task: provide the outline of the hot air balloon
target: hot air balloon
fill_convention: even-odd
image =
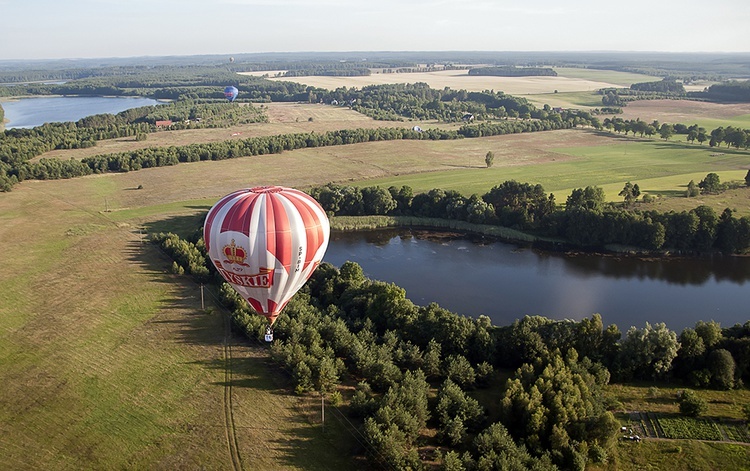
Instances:
[[[233,102],[237,96],[238,94],[238,90],[236,87],[232,86],[227,86],[224,90],[224,94],[227,99],[231,102]]]
[[[204,240],[209,257],[220,274],[258,313],[266,317],[272,326],[281,311],[291,298],[306,282],[320,263],[327,248],[330,234],[330,225],[325,212],[315,199],[303,192],[295,189],[276,186],[262,186],[236,191],[220,199],[209,211],[204,226]]]

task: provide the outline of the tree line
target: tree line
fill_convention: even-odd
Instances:
[[[731,80],[713,84],[702,91],[687,92],[683,84],[672,77],[667,77],[659,81],[654,82],[634,83],[628,88],[603,88],[596,92],[602,95],[602,104],[606,106],[626,106],[628,101],[656,99],[687,99],[709,101],[721,103],[745,103],[750,102],[750,80],[743,81]]]
[[[495,66],[491,67],[480,67],[470,68],[467,75],[484,76],[500,76],[511,77],[534,76],[558,76],[557,72],[548,67],[527,67],[505,66]]]
[[[86,128],[73,123],[49,124],[29,130],[12,129],[6,131],[0,143],[0,189],[7,192],[17,183],[30,178],[70,178],[95,173],[135,171],[144,168],[174,165],[183,162],[193,162],[207,160],[219,160],[256,155],[271,154],[302,148],[341,145],[384,140],[415,139],[442,140],[569,128],[581,122],[580,116],[566,119],[547,119],[543,121],[505,121],[483,126],[477,131],[470,125],[466,125],[457,130],[389,128],[340,130],[321,133],[301,133],[228,140],[221,142],[141,149],[121,153],[103,154],[85,158],[80,161],[56,161],[45,159],[33,163],[28,160],[44,152],[66,145],[81,146],[94,146],[97,136],[134,135],[138,132],[149,132],[154,129],[150,123],[133,123],[121,126],[112,125],[110,134],[104,134],[104,128]],[[249,119],[266,119],[248,105]],[[192,126],[193,120],[190,124],[176,123],[175,127]],[[232,111],[239,107],[223,104]],[[159,107],[155,107],[153,112],[158,112]],[[78,123],[89,121],[85,118]],[[55,172],[50,167],[61,170]]]
[[[600,314],[578,321],[558,321],[538,316],[525,316],[506,326],[494,326],[487,315],[474,319],[451,312],[433,304],[419,307],[406,298],[404,290],[396,285],[367,279],[358,264],[348,261],[339,268],[323,262],[275,322],[271,357],[291,376],[297,394],[316,391],[327,396],[334,406],[345,400],[365,439],[361,451],[376,465],[406,469],[426,468],[419,451],[436,446],[441,452],[434,457],[446,470],[501,469],[584,469],[588,463],[607,463],[620,428],[611,411],[622,407],[604,392],[610,382],[672,378],[692,387],[733,388],[750,379],[750,322],[722,329],[718,323],[700,321],[678,335],[663,324],[630,327],[624,336],[615,324],[604,326]],[[227,307],[237,328],[253,339],[262,339],[267,321],[256,313],[225,283],[207,261],[205,248],[198,229],[193,237],[184,240],[172,234],[154,234],[151,238],[175,259],[176,272],[190,273],[203,283],[217,283],[221,302]],[[474,388],[490,388],[497,413],[493,414],[470,394]],[[511,373],[505,382],[496,381],[499,369]],[[358,384],[352,393],[337,387],[343,383]]]
[[[639,119],[629,120],[618,117],[603,119],[601,126],[605,129],[620,133],[651,137],[657,134],[663,139],[668,140],[676,134],[686,135],[686,140],[691,143],[697,142],[702,145],[706,140],[711,148],[725,143],[727,147],[743,148],[747,149],[750,145],[750,130],[731,126],[724,127],[720,126],[710,131],[703,127],[694,124],[689,126],[681,123],[672,124],[668,123],[660,123],[657,119],[650,123]]]
[[[564,207],[557,204],[554,194],[546,192],[542,186],[510,180],[495,186],[486,194],[465,196],[454,190],[435,189],[415,195],[409,186],[388,188],[344,186],[333,184],[312,188],[310,192],[329,214],[354,216],[371,215],[412,216],[460,220],[475,224],[498,225],[512,228],[538,235],[558,238],[578,247],[601,249],[612,243],[644,249],[690,253],[702,253],[716,251],[732,254],[746,252],[750,247],[750,216],[736,217],[731,209],[727,208],[719,215],[710,206],[702,205],[688,211],[670,211],[665,213],[632,209],[632,203],[639,194],[637,185],[626,184],[622,193],[626,204],[620,205],[605,203],[603,189],[593,186],[575,189],[568,196]],[[712,178],[708,178],[709,183],[702,183],[711,187]]]
[[[476,120],[495,118],[516,117],[531,117],[536,108],[524,98],[515,97],[499,92],[488,91],[480,92],[471,92],[449,89],[437,90],[424,83],[394,84],[364,86],[360,89],[342,87],[332,91],[311,93],[310,102],[318,101],[349,106],[353,109],[374,119],[387,120],[396,120],[413,119],[426,120],[433,119],[448,122],[460,121],[467,113],[473,115]]]
[[[268,121],[265,113],[259,108],[228,103],[186,100],[166,104],[134,108],[115,114],[101,114],[85,117],[75,122],[59,123],[48,123],[31,129],[17,128],[6,130],[0,135],[0,191],[8,191],[18,182],[29,179],[48,179],[71,178],[92,173],[96,169],[86,163],[73,160],[42,159],[38,162],[30,163],[31,159],[51,150],[95,147],[97,141],[125,137],[133,137],[140,140],[146,139],[148,134],[159,131],[156,121],[170,120],[169,130],[220,127],[246,123]]]

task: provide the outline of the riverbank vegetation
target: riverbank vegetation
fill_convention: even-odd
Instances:
[[[553,194],[547,194],[541,185],[506,181],[482,195],[465,196],[455,191],[436,189],[415,195],[408,186],[387,188],[342,186],[333,184],[311,189],[311,193],[329,214],[338,216],[391,215],[413,216],[462,221],[472,224],[473,231],[491,235],[496,230],[482,227],[500,226],[540,236],[539,242],[545,240],[580,247],[601,249],[611,245],[627,246],[646,251],[668,251],[684,253],[702,253],[716,251],[730,254],[746,252],[750,247],[750,216],[735,217],[728,207],[719,215],[709,206],[701,205],[689,211],[660,213],[656,211],[641,211],[633,208],[633,201],[640,193],[637,185],[626,185],[622,192],[625,202],[621,204],[605,203],[603,191],[596,186],[576,189],[568,197],[564,208],[558,207]],[[711,174],[699,184],[706,190]],[[507,233],[513,241],[521,239],[516,233]]]
[[[297,297],[293,299],[275,325],[271,355],[293,379],[298,395],[315,391],[344,406],[358,422],[365,441],[361,450],[376,466],[421,469],[435,462],[443,469],[584,469],[587,465],[608,466],[620,461],[617,445],[621,427],[639,426],[630,418],[617,418],[624,410],[618,391],[607,385],[633,381],[677,381],[690,388],[737,389],[750,379],[750,323],[722,328],[715,322],[700,322],[678,335],[663,324],[632,327],[623,335],[616,325],[604,326],[599,314],[579,321],[559,321],[528,315],[508,326],[493,326],[487,316],[473,319],[449,312],[434,304],[418,307],[405,297],[405,291],[395,285],[366,279],[358,265],[349,261],[339,268],[323,263]],[[231,311],[235,325],[252,338],[262,338],[265,321],[248,307],[206,262],[202,241],[198,235],[190,241],[168,234],[155,234],[153,240],[171,253],[175,263],[204,282],[219,283],[222,302]],[[673,398],[652,386],[647,395],[678,407],[686,417],[655,416],[660,432],[653,432],[655,437],[720,440],[725,438],[712,420],[692,419],[709,411],[702,391],[678,390]],[[729,440],[747,441],[747,427],[740,422],[723,429]],[[682,409],[688,398],[695,398],[704,405],[696,410]],[[713,417],[730,421],[744,413],[739,409]]]

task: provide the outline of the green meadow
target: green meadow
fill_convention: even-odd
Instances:
[[[743,180],[750,165],[750,152],[742,150],[713,149],[703,146],[658,140],[620,139],[615,144],[549,149],[559,156],[534,165],[503,166],[503,162],[496,157],[493,167],[485,168],[455,169],[381,178],[356,183],[360,186],[411,186],[417,193],[436,188],[456,190],[466,195],[485,193],[494,186],[506,180],[512,180],[542,185],[546,191],[555,193],[559,203],[563,202],[573,189],[596,185],[604,188],[607,199],[611,201],[619,200],[618,194],[626,182],[638,183],[643,192],[673,196],[682,196],[690,179],[698,183],[709,172],[718,173],[722,181]],[[718,153],[724,155],[710,156]]]

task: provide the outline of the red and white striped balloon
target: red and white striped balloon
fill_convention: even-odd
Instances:
[[[204,226],[204,240],[210,259],[224,279],[259,313],[267,317],[272,324],[293,295],[304,285],[323,258],[330,237],[330,225],[324,210],[312,197],[299,190],[276,186],[263,186],[236,191],[220,199],[209,211]]]

